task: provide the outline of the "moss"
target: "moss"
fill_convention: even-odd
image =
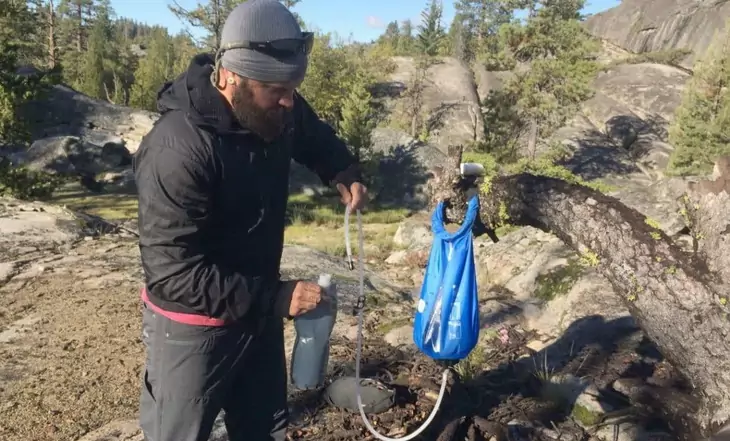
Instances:
[[[592,426],[599,423],[601,419],[601,414],[594,412],[590,410],[585,406],[576,403],[573,407],[571,414],[572,417],[577,421],[584,427]]]
[[[545,301],[550,301],[557,297],[567,294],[582,274],[584,269],[577,259],[570,259],[567,265],[554,269],[544,274],[539,275],[536,280],[537,287],[533,296]]]
[[[503,237],[511,233],[520,229],[520,227],[514,225],[508,224],[499,227],[495,229],[495,234],[499,237]]]
[[[405,317],[381,323],[377,326],[376,331],[379,334],[383,336],[389,332],[395,329],[403,327],[411,324],[412,322],[411,318]]]
[[[633,302],[637,300],[639,294],[643,292],[643,287],[639,284],[638,280],[634,274],[631,274],[629,277],[631,287],[629,292],[628,292],[626,297],[628,301]]]
[[[583,266],[590,267],[595,267],[599,264],[600,260],[598,256],[595,252],[588,250],[581,255],[580,262]]]
[[[483,179],[483,181],[479,188],[480,192],[485,196],[490,194],[492,185],[492,177],[488,177]]]
[[[646,217],[648,218],[645,218],[645,224],[647,225],[654,230],[649,233],[651,237],[655,240],[659,240],[661,239],[661,235],[660,230],[661,230],[661,226],[659,222],[651,218]]]
[[[661,229],[660,223],[658,221],[648,217],[646,218],[645,219],[645,224],[654,229]]]
[[[501,201],[499,206],[498,217],[498,223],[497,227],[505,226],[508,225],[510,218],[507,207],[506,203],[503,201]]]

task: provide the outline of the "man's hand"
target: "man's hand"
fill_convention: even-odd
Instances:
[[[323,297],[323,290],[318,284],[304,281],[296,281],[292,294],[289,309],[289,316],[294,317],[306,313],[317,307]]]
[[[349,188],[343,184],[337,183],[336,187],[341,196],[341,199],[344,205],[350,205],[352,210],[361,210],[365,205],[367,201],[367,188],[362,184],[358,182],[353,182]]]

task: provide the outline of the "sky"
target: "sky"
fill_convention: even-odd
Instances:
[[[383,31],[389,21],[411,19],[415,25],[420,23],[420,12],[425,6],[428,0],[302,0],[293,10],[299,13],[310,28],[315,27],[324,32],[334,32],[343,38],[366,42],[377,38]],[[185,27],[166,7],[173,0],[112,0],[111,2],[117,15],[130,18],[153,25],[164,25],[174,34]],[[617,5],[620,0],[587,0],[584,13],[595,13]],[[447,27],[454,15],[453,0],[444,0],[444,23]],[[187,9],[193,9],[200,0],[178,0],[179,5]]]

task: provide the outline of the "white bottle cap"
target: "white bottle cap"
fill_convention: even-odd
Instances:
[[[318,283],[319,286],[325,289],[328,289],[331,285],[332,281],[332,277],[331,274],[325,274],[320,274],[319,278]]]
[[[466,163],[460,163],[460,172],[462,176],[480,176],[485,174],[485,170],[483,164],[475,163],[468,162]]]

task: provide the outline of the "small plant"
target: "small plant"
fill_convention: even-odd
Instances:
[[[551,383],[553,378],[554,370],[548,366],[547,352],[544,352],[541,361],[539,365],[534,356],[532,357],[533,365],[533,375],[539,380],[541,384]]]
[[[480,341],[474,348],[467,357],[463,359],[454,367],[454,371],[458,374],[461,381],[467,382],[474,379],[483,371],[486,360],[486,355],[483,347],[483,343],[480,338]]]
[[[44,199],[48,198],[64,183],[66,179],[60,176],[38,171],[30,170],[24,167],[15,167],[7,160],[3,161],[2,157],[0,157],[0,195],[11,196],[16,198],[25,200]]]

